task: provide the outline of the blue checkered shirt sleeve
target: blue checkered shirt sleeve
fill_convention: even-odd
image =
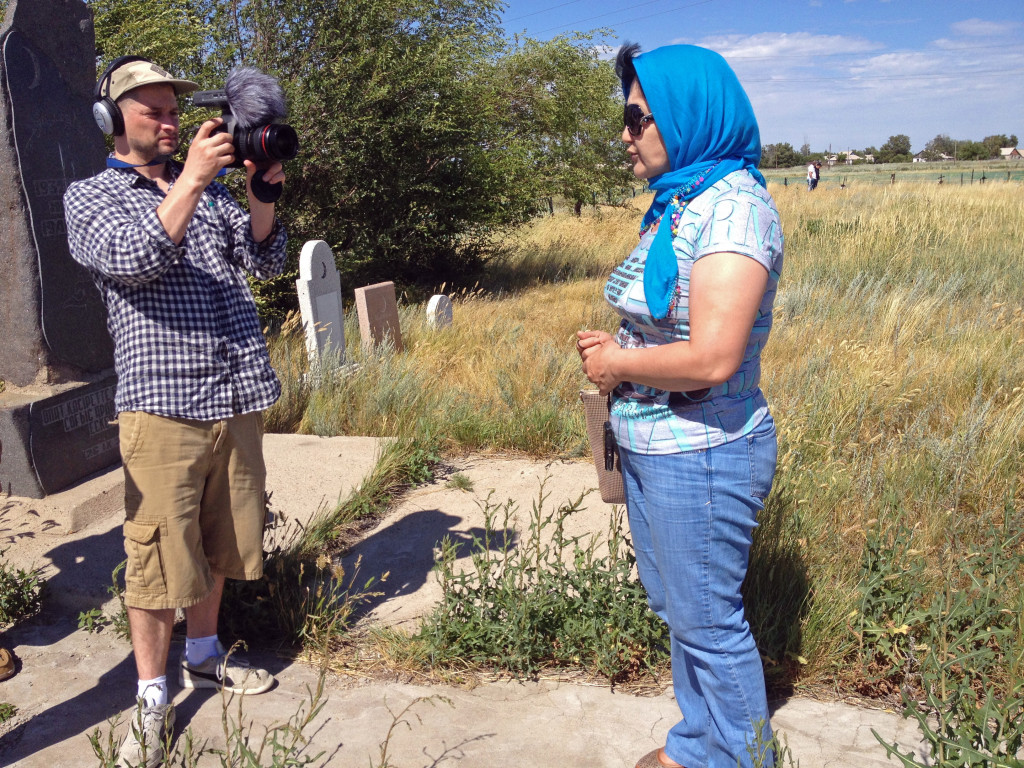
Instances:
[[[165,196],[156,184],[129,169],[109,169],[96,176],[70,184],[64,199],[70,250],[74,259],[90,270],[108,309],[108,327],[115,344],[115,366],[118,374],[117,411],[139,410],[173,417],[213,420],[265,409],[279,397],[281,387],[271,367],[256,308],[245,276],[267,279],[282,273],[285,259],[286,233],[276,220],[271,234],[260,244],[252,239],[250,219],[224,186],[215,183],[206,187],[180,246],[169,238],[155,211]],[[181,168],[172,165],[172,184]]]

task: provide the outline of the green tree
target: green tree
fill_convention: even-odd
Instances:
[[[900,134],[890,136],[886,143],[882,145],[879,151],[880,161],[884,163],[889,162],[908,162],[912,159],[911,152],[911,143],[910,138],[906,135]]]
[[[621,127],[621,103],[610,64],[597,59],[589,36],[508,45],[498,23],[499,0],[147,0],[93,0],[100,69],[119,54],[145,55],[209,88],[219,87],[232,65],[251,64],[278,78],[290,103],[288,121],[300,135],[300,156],[286,164],[288,180],[277,212],[289,230],[292,265],[304,240],[323,239],[333,248],[346,286],[388,279],[407,287],[474,281],[498,235],[533,215],[541,195],[558,194],[584,202],[629,178],[617,137]],[[277,312],[294,305],[293,271],[269,286],[256,288],[262,309]],[[187,110],[182,135],[210,114],[201,110]],[[229,174],[227,184],[239,187],[239,174]]]
[[[622,115],[621,86],[610,62],[599,59],[591,35],[575,35],[544,42],[528,39],[515,42],[498,60],[491,77],[491,86],[497,98],[492,106],[500,108],[493,118],[502,125],[502,132],[521,145],[523,158],[535,171],[539,194],[561,196],[574,203],[577,216],[584,204],[603,197],[609,190],[629,184],[634,179],[625,161],[624,148],[620,140]]]
[[[178,76],[197,81],[203,89],[221,88],[230,62],[234,59],[234,51],[225,30],[230,8],[229,0],[86,0],[93,14],[97,57],[97,80],[116,58],[126,55],[137,55],[150,59]],[[209,116],[205,113],[186,110],[182,116],[181,133],[186,143],[200,123]]]
[[[981,160],[989,158],[989,150],[984,143],[966,140],[957,142],[957,158],[960,160]]]
[[[1015,147],[1017,143],[1016,136],[997,135],[993,135],[984,138],[981,143],[985,146],[988,153],[988,158],[1000,158],[1000,149],[1006,147]]]
[[[957,142],[954,142],[948,135],[940,134],[927,143],[924,150],[926,159],[931,160],[939,160],[943,154],[950,157],[957,157]]]
[[[803,162],[803,158],[795,151],[791,144],[787,143],[779,143],[777,144],[767,144],[762,146],[762,154],[759,166],[763,168],[786,168],[799,165]]]
[[[431,286],[479,266],[491,234],[528,218],[535,204],[520,156],[521,148],[491,120],[495,108],[486,75],[501,43],[494,0],[447,0],[443,5],[427,0],[250,0],[239,12],[235,33],[244,60],[278,76],[290,100],[290,120],[304,143],[299,157],[286,168],[289,175],[284,208],[295,239],[324,239],[334,248],[346,284],[384,279]]]

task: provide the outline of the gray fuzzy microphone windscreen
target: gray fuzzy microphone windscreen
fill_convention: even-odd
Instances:
[[[246,129],[270,122],[286,116],[287,112],[284,94],[277,80],[255,68],[242,66],[234,68],[228,75],[225,82],[224,91],[230,109],[240,127]]]

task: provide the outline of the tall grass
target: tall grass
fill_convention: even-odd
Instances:
[[[1024,475],[1020,454],[1024,445],[1024,198],[1019,184],[991,183],[969,186],[895,184],[817,190],[772,184],[786,236],[786,259],[772,338],[765,352],[763,386],[779,424],[781,449],[776,487],[756,542],[747,598],[771,671],[790,679],[834,681],[856,649],[849,615],[857,608],[866,539],[898,529],[910,532],[911,548],[925,559],[925,577],[937,586],[947,577],[927,555],[941,550],[949,556],[983,550],[1003,528],[991,516],[1019,491]],[[585,437],[576,391],[586,384],[573,349],[574,331],[584,327],[613,329],[617,321],[600,297],[604,277],[636,241],[637,225],[647,197],[626,208],[546,218],[517,234],[494,264],[486,290],[455,295],[455,322],[439,332],[428,328],[420,304],[400,307],[405,352],[362,351],[350,311],[347,356],[359,369],[312,387],[302,381],[302,340],[293,330],[271,340],[272,355],[290,393],[271,413],[267,422],[316,434],[412,435],[427,430],[446,450],[515,451],[538,456],[583,456]],[[1018,508],[1005,524],[1020,527],[1024,520]],[[1016,606],[1019,595],[1007,595],[1007,607]]]

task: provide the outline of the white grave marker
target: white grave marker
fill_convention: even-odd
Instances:
[[[344,324],[340,279],[330,247],[323,240],[307,241],[300,252],[299,269],[300,276],[296,283],[301,313],[306,336],[306,345],[311,367],[315,370],[323,358],[329,355],[336,358],[338,363],[343,362],[345,353]]]
[[[453,304],[449,297],[445,295],[433,295],[429,301],[426,309],[428,326],[437,330],[445,328],[452,324],[453,316]]]

